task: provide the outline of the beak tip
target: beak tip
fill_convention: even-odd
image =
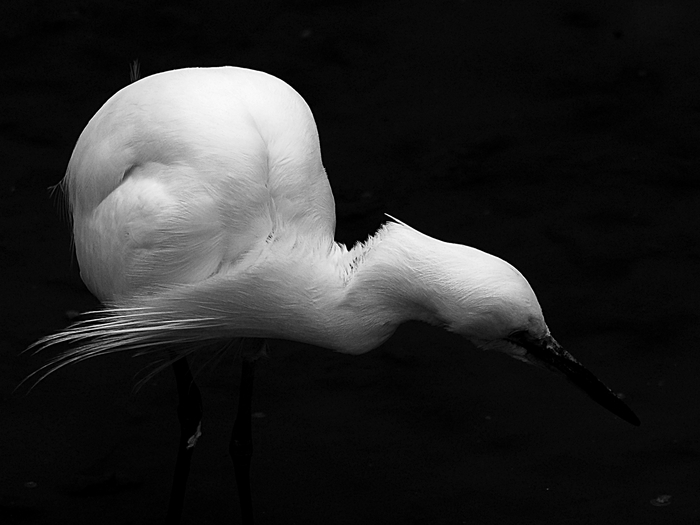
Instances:
[[[641,421],[631,409],[625,405],[624,406],[625,410],[619,415],[622,419],[631,424],[638,427],[641,425]]]
[[[609,389],[597,379],[596,380],[600,387],[592,392],[586,388],[581,389],[603,407],[624,421],[634,426],[641,426],[641,421],[633,411],[624,401],[622,396]],[[609,396],[603,395],[602,390],[608,390]],[[599,393],[594,393],[597,389]],[[576,385],[580,387],[581,385]]]

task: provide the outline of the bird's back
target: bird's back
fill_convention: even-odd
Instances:
[[[93,293],[103,301],[129,295],[147,286],[198,282],[222,271],[233,271],[250,252],[278,236],[291,234],[332,241],[335,223],[334,202],[321,161],[316,125],[305,101],[289,85],[267,74],[239,68],[224,68],[175,70],[145,78],[121,90],[103,106],[84,129],[73,152],[64,182],[73,215],[75,244],[82,277]]]

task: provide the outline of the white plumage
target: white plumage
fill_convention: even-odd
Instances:
[[[77,256],[84,282],[99,299],[114,308],[103,319],[55,336],[52,341],[99,334],[87,347],[94,353],[135,344],[194,341],[244,336],[291,339],[354,354],[377,348],[405,320],[416,319],[443,326],[481,345],[491,343],[518,354],[520,349],[503,341],[513,331],[527,331],[540,338],[548,334],[539,303],[524,277],[506,262],[473,248],[443,242],[420,233],[398,221],[387,224],[373,237],[349,250],[333,241],[335,225],[334,200],[322,165],[315,122],[304,100],[285,83],[265,73],[230,67],[172,71],[148,77],[119,91],[96,113],[79,138],[63,182],[70,203]],[[71,353],[73,359],[93,355],[83,346]]]

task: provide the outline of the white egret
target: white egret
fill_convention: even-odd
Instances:
[[[251,449],[250,412],[254,358],[262,351],[265,338],[291,339],[354,355],[366,352],[382,344],[404,320],[422,320],[461,335],[480,348],[503,352],[523,361],[558,371],[608,409],[629,423],[640,424],[631,410],[559,345],[550,334],[536,296],[524,277],[507,262],[479,250],[434,239],[396,220],[387,223],[372,237],[349,250],[334,241],[335,217],[333,196],[322,164],[316,125],[305,100],[284,82],[265,73],[233,67],[169,71],[139,80],[118,92],[92,118],[78,140],[62,184],[69,201],[76,253],[84,283],[107,307],[95,315],[37,343],[40,348],[63,342],[79,344],[41,370],[45,373],[91,357],[129,349],[166,351],[174,367],[180,395],[181,442],[168,519],[172,524],[179,521],[190,456],[199,433],[201,401],[184,356],[206,342],[251,337],[253,344],[244,355],[239,410],[231,442],[244,522],[253,522],[248,476]]]

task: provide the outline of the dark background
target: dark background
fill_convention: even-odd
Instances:
[[[504,357],[479,352],[457,337],[418,323],[405,325],[383,347],[363,356],[350,357],[299,344],[272,341],[270,358],[259,364],[256,377],[253,475],[254,505],[260,523],[687,524],[700,520],[700,454],[698,410],[698,269],[700,10],[698,1],[310,1],[178,2],[150,1],[4,0],[0,9],[0,147],[2,162],[0,200],[3,324],[0,351],[0,524],[142,524],[159,522],[165,511],[178,434],[172,376],[167,370],[133,394],[134,375],[150,361],[124,354],[61,369],[29,392],[13,388],[53,354],[20,354],[31,342],[66,325],[69,313],[97,307],[71,261],[69,229],[46,188],[60,180],[79,132],[104,101],[129,82],[129,63],[138,58],[143,76],[185,66],[237,65],[267,71],[289,82],[310,103],[319,127],[324,160],[338,205],[338,240],[351,243],[372,233],[388,213],[437,238],[472,245],[503,257],[522,271],[537,292],[553,334],[571,352],[626,399],[643,421],[639,429],[620,421],[556,377]],[[204,435],[197,448],[185,508],[185,524],[236,523],[239,510],[226,448],[236,400],[238,365],[229,357],[199,372],[205,403]],[[665,507],[651,504],[660,495],[672,496]],[[209,356],[202,355],[193,366],[206,366]]]

